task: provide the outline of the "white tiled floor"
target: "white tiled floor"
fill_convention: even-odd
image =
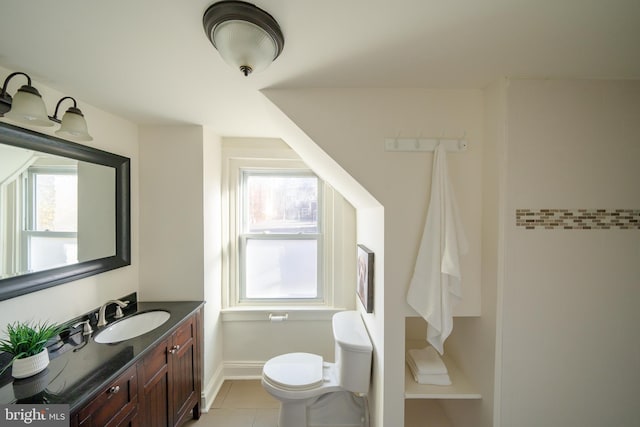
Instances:
[[[203,413],[200,419],[187,422],[183,427],[277,427],[279,402],[263,390],[260,380],[233,380],[224,382],[208,413]],[[451,427],[450,421],[445,415],[439,404],[433,400],[406,400],[405,405],[405,427]]]
[[[209,412],[202,414],[200,420],[187,422],[184,427],[277,427],[279,402],[265,392],[259,380],[233,380],[224,382]]]

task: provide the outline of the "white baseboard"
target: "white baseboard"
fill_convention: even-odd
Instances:
[[[262,370],[265,362],[257,361],[232,361],[228,362],[224,362],[216,371],[208,383],[203,388],[201,399],[202,412],[208,412],[222,386],[224,380],[237,380],[260,379],[262,375]]]
[[[259,361],[228,361],[223,363],[224,367],[224,379],[260,379],[262,376],[262,370],[265,362]]]
[[[208,412],[225,379],[224,374],[224,369],[221,365],[216,371],[209,381],[205,386],[202,391],[201,398],[201,404],[202,412]]]

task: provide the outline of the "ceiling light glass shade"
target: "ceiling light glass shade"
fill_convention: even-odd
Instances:
[[[246,76],[255,71],[263,70],[280,55],[284,46],[284,38],[281,30],[277,22],[270,14],[250,3],[234,0],[224,0],[213,4],[205,11],[203,18],[203,24],[206,35],[225,61],[233,67],[240,70]]]
[[[224,60],[226,62],[234,68],[242,70],[246,74],[262,70],[269,66],[276,56],[277,50],[277,46],[268,33],[256,25],[245,21],[234,20],[224,22],[220,24],[215,28],[213,36],[215,46]]]
[[[17,122],[31,125],[44,126],[48,127],[54,124],[49,119],[44,102],[38,91],[33,86],[23,85],[17,92],[13,98],[10,111],[5,114],[6,117]]]
[[[89,135],[86,121],[82,113],[78,108],[70,107],[63,116],[61,122],[61,127],[55,133],[60,136],[65,137],[69,137],[79,141],[90,141],[94,139]]]

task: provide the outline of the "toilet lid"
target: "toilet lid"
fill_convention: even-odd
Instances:
[[[323,384],[323,358],[318,355],[306,353],[289,353],[272,358],[264,365],[263,372],[264,377],[275,386],[287,390],[307,390],[315,388]]]

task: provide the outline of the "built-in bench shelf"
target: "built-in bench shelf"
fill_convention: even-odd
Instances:
[[[405,362],[405,399],[482,399],[481,395],[466,378],[461,370],[456,366],[454,362],[445,356],[442,358],[447,368],[452,384],[448,386],[427,385],[419,384],[415,381],[408,367]],[[417,348],[422,348],[426,346],[426,341],[416,340],[407,340],[406,345],[406,349]]]

